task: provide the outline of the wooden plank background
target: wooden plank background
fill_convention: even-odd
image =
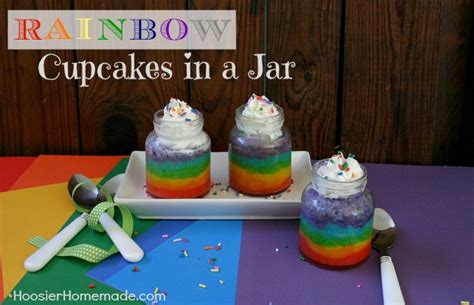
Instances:
[[[214,151],[226,150],[228,133],[234,124],[234,109],[245,101],[251,93],[264,93],[284,107],[287,125],[292,132],[294,149],[310,151],[313,158],[326,157],[337,144],[357,154],[361,161],[410,164],[437,164],[474,165],[474,150],[472,117],[474,60],[473,25],[474,4],[473,0],[390,0],[384,1],[362,0],[306,0],[296,1],[274,0],[139,0],[135,1],[93,0],[0,0],[0,32],[7,33],[7,9],[156,9],[237,9],[237,51],[192,51],[192,60],[204,60],[217,67],[228,61],[234,61],[238,67],[239,80],[226,81],[216,74],[212,80],[184,81],[184,51],[134,50],[137,60],[173,61],[174,77],[168,80],[118,81],[93,79],[88,88],[80,88],[76,82],[61,78],[53,82],[42,80],[37,71],[37,63],[45,51],[7,51],[6,35],[0,35],[0,119],[0,155],[75,154],[126,154],[133,150],[142,149],[147,135],[152,129],[152,116],[171,96],[183,98],[202,111],[206,119],[206,131],[211,135]],[[254,67],[254,53],[266,53],[268,61],[284,62],[292,59],[298,64],[292,73],[294,80],[251,80],[245,76],[246,71]],[[130,52],[121,50],[113,51],[76,50],[54,52],[67,61],[89,60],[95,62],[125,60]]]
[[[37,155],[41,153],[52,153],[75,154],[80,152],[79,129],[77,117],[77,101],[75,95],[75,84],[62,78],[54,82],[44,80],[38,75],[37,67],[39,59],[48,52],[39,50],[7,51],[7,9],[71,9],[71,3],[67,0],[45,1],[19,1],[9,0],[0,2],[0,60],[0,128],[1,132],[0,143],[0,155]],[[61,51],[56,52],[65,60],[72,61],[74,57],[74,51]]]

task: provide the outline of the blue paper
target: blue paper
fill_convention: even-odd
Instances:
[[[142,293],[153,293],[157,287],[160,293],[166,291],[167,295],[164,304],[211,304],[222,305],[235,303],[242,228],[242,221],[161,221],[146,232],[142,234],[136,239],[139,245],[143,247],[145,254],[144,260],[136,264],[130,264],[124,261],[119,255],[107,260],[89,272],[88,275],[117,289],[138,295]],[[223,244],[221,250],[204,250],[204,246],[215,246],[219,243]],[[218,266],[221,271],[214,273],[210,271],[213,266]],[[172,242],[177,238],[187,239],[189,242]],[[217,258],[216,263],[212,265],[207,261],[212,258]],[[168,234],[170,238],[164,239],[162,234]],[[136,265],[140,271],[134,272],[133,270]],[[187,250],[188,256],[184,256],[183,250]],[[201,288],[198,284],[204,284],[207,288]],[[219,281],[223,281],[222,285]]]

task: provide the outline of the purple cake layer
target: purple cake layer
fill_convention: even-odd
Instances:
[[[310,185],[306,190],[302,198],[302,216],[315,227],[322,228],[328,224],[335,224],[339,226],[346,226],[359,227],[364,225],[373,215],[373,208],[371,204],[372,195],[367,189],[361,194],[345,198],[331,199],[318,196],[318,192]],[[310,203],[317,199],[319,204],[313,205]]]
[[[241,133],[234,137],[232,137],[231,145],[232,150],[241,155],[247,158],[266,158],[274,156],[291,150],[291,137],[287,128],[283,128],[283,135],[277,139],[265,141],[259,136],[246,136]]]
[[[157,147],[152,147],[151,150],[148,146],[146,151],[147,157],[155,161],[160,161],[164,162],[168,161],[170,162],[189,161],[198,158],[204,154],[209,153],[209,148],[203,149],[195,150],[191,152],[185,152],[165,149]]]

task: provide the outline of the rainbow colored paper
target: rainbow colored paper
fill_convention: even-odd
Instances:
[[[179,290],[166,290],[184,278],[199,275],[189,288],[195,297],[187,304],[245,305],[250,304],[292,304],[299,305],[319,303],[326,304],[351,304],[355,305],[378,304],[383,302],[379,273],[379,260],[377,255],[372,255],[368,261],[355,268],[341,272],[336,272],[316,267],[301,259],[298,247],[299,221],[243,221],[240,237],[237,225],[224,225],[222,235],[219,226],[213,226],[214,230],[208,230],[198,224],[195,228],[190,221],[173,221],[175,230],[170,227],[154,226],[156,222],[148,220],[136,220],[136,231],[140,233],[159,228],[163,231],[150,231],[151,239],[161,243],[153,249],[168,250],[170,257],[164,259],[174,263],[184,263],[180,268],[169,268],[149,269],[142,264],[139,272],[133,272],[134,264],[125,263],[118,254],[105,261],[102,276],[117,282],[120,276],[128,277],[129,281],[126,286],[140,292],[149,292],[157,288],[168,293],[167,301],[157,304],[179,304],[188,292],[187,286],[180,286]],[[472,223],[471,214],[466,213],[472,206],[472,200],[464,191],[469,189],[473,170],[468,168],[426,167],[368,164],[371,175],[371,189],[381,206],[393,215],[400,229],[400,239],[391,251],[392,256],[397,258],[397,271],[406,299],[415,304],[423,303],[429,295],[431,304],[448,304],[454,300],[473,300],[472,273],[469,268],[462,268],[473,254],[465,247],[471,233],[466,229]],[[56,258],[40,272],[26,274],[15,288],[24,292],[60,292],[65,289],[77,293],[98,293],[111,294],[120,292],[109,286],[86,276],[91,268],[103,266],[90,264],[74,259]],[[202,267],[200,256],[195,257],[194,245],[189,246],[189,261],[175,254],[187,243],[169,244],[175,236],[189,238],[189,244],[198,241],[199,246],[222,241],[222,251],[233,250],[218,255],[216,265],[220,267],[220,273],[213,273],[206,268],[197,272],[194,268]],[[85,229],[72,243],[96,242],[105,247],[110,246],[110,241],[95,233]],[[65,168],[74,162],[79,166],[84,164],[73,157],[55,157],[50,159],[62,160],[64,164],[55,162],[53,170]],[[426,246],[418,245],[417,251],[429,250],[437,255],[413,255],[413,247],[420,238],[426,239]],[[446,213],[446,202],[451,202],[455,198],[458,208]],[[34,175],[28,175],[29,169],[25,174],[43,181],[46,172],[40,170]],[[55,198],[67,190],[49,189],[51,198]],[[120,164],[109,177],[125,170],[126,162]],[[225,283],[208,282],[212,277],[220,274]],[[95,168],[100,167],[108,158],[102,156],[95,161]],[[144,233],[136,238],[140,244],[149,237]],[[32,234],[42,233],[35,228],[22,227]],[[19,304],[8,297],[3,304]],[[9,214],[9,218],[21,219],[21,214]],[[31,223],[35,226],[42,220],[31,218]],[[162,239],[161,232],[169,233],[169,239]],[[206,288],[198,288],[199,281],[207,284]],[[21,264],[12,267],[24,273]],[[63,183],[71,173],[64,172]],[[439,227],[436,235],[431,231],[433,227]],[[23,247],[29,247],[29,253],[35,249],[25,243]],[[40,303],[53,305],[59,303],[50,301]],[[194,228],[203,236],[194,236]],[[150,266],[160,263],[143,261]],[[117,304],[111,300],[100,304]],[[138,302],[125,302],[122,304],[141,304]],[[410,214],[403,210],[410,205]],[[94,289],[87,288],[90,283],[94,283]],[[205,253],[201,247],[197,247],[198,252]],[[78,304],[71,301],[60,304]],[[8,272],[3,276],[10,277],[12,272]],[[133,279],[143,280],[143,285]],[[233,277],[238,280],[234,286]],[[85,172],[92,177],[93,172]],[[240,239],[240,247],[235,246]],[[238,255],[238,262],[233,258]],[[233,268],[237,263],[238,269]]]

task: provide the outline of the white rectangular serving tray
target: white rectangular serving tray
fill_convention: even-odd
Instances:
[[[211,177],[213,185],[208,194],[200,198],[166,199],[154,198],[146,193],[145,162],[145,151],[134,151],[131,155],[126,171],[115,197],[117,203],[126,205],[138,218],[149,219],[295,219],[299,218],[301,194],[311,178],[311,162],[309,153],[305,151],[292,151],[292,185],[282,193],[266,197],[256,197],[244,195],[233,190],[228,184],[228,152],[211,152]]]

